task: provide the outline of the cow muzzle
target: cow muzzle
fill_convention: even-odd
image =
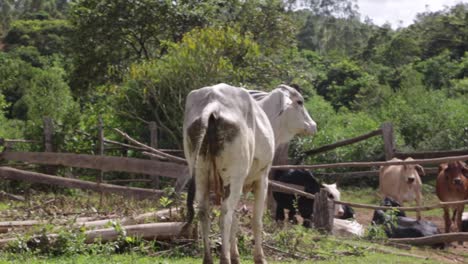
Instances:
[[[462,181],[461,178],[455,178],[453,181],[454,185],[462,185]]]
[[[317,126],[315,122],[309,122],[311,123],[306,123],[306,125],[303,133],[306,135],[312,135],[316,133],[317,131]]]
[[[408,177],[407,182],[408,184],[412,184],[415,180],[415,178],[413,177],[409,178]]]
[[[342,205],[336,205],[335,212],[336,217],[340,217],[344,215],[344,210]]]

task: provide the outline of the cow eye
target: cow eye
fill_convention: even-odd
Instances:
[[[299,100],[297,102],[298,105],[302,106],[303,105],[303,101]]]
[[[333,195],[329,194],[328,193],[328,198],[333,199],[334,199]]]

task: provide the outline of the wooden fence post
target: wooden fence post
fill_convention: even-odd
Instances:
[[[98,121],[98,138],[97,136],[98,144],[98,154],[101,156],[105,155],[104,154],[104,132],[102,116],[100,115],[99,114]],[[100,186],[104,179],[104,171],[100,170],[98,175],[96,175],[96,180],[99,188],[101,188],[101,186]],[[104,192],[100,191],[99,208],[102,208],[103,198],[103,193]]]
[[[157,149],[158,147],[158,130],[156,122],[152,121],[150,123],[149,121],[150,139],[150,146],[153,148]],[[156,189],[159,189],[160,185],[160,177],[158,176],[153,175],[151,176],[150,176],[152,180],[152,187]],[[150,159],[154,159],[153,157]]]
[[[54,152],[53,141],[54,128],[53,119],[50,117],[46,116],[44,117],[43,118],[43,128],[44,152]],[[56,173],[56,168],[55,168],[51,166],[45,166],[44,169],[46,174],[55,175]]]
[[[314,228],[320,231],[331,232],[333,227],[334,209],[334,202],[328,200],[328,192],[322,188],[319,193],[315,193],[314,206],[314,214],[313,218]]]
[[[43,118],[44,136],[44,152],[53,152],[53,130],[54,132],[53,122],[52,118],[51,118],[47,116]]]
[[[395,149],[395,143],[392,123],[388,122],[386,122],[382,124],[382,136],[384,141],[384,145],[385,159],[388,160],[392,159],[394,157]]]
[[[98,154],[101,156],[105,155],[104,154],[104,134],[103,121],[101,115],[99,115],[98,120]],[[96,179],[98,183],[102,183],[103,181],[104,176],[104,172],[101,170],[99,174]]]

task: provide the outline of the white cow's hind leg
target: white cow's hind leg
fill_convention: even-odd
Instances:
[[[231,247],[230,251],[231,257],[230,255],[231,260],[231,264],[240,264],[239,251],[238,252],[237,241],[238,219],[235,213],[234,212],[232,219],[231,232],[230,241]]]
[[[254,250],[254,260],[255,264],[267,264],[264,254],[262,246],[262,241],[263,224],[262,219],[264,211],[265,203],[266,196],[268,187],[268,180],[266,172],[265,174],[261,176],[259,180],[255,183],[254,188],[254,192],[255,200],[253,216],[253,230],[255,243]]]
[[[209,204],[210,202],[208,189],[205,187],[208,185],[201,181],[197,181],[197,191],[198,191],[197,195],[199,206],[199,212],[198,212],[200,220],[201,230],[203,243],[204,247],[204,251],[203,264],[213,264],[213,260],[211,254],[211,249],[209,236],[210,230],[210,221],[209,217],[210,211]]]
[[[231,243],[231,231],[233,222],[234,212],[237,205],[240,199],[242,188],[240,182],[236,184],[234,183],[225,187],[225,195],[224,199],[222,203],[221,214],[221,223],[222,249],[220,260],[220,264],[231,264],[231,258],[230,254],[231,248],[230,241]]]

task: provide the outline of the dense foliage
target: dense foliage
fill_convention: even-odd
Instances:
[[[144,142],[149,142],[147,121],[155,121],[159,126],[159,146],[167,148],[180,148],[182,116],[185,97],[189,91],[207,85],[223,82],[255,89],[269,90],[281,83],[298,83],[308,97],[307,107],[318,124],[319,131],[316,137],[296,140],[294,153],[368,132],[388,121],[394,123],[398,148],[404,150],[431,150],[467,148],[468,142],[468,4],[460,4],[440,11],[420,13],[414,24],[404,28],[393,29],[390,25],[376,26],[368,19],[362,20],[353,0],[315,1],[239,1],[217,0],[192,1],[62,0],[6,0],[0,2],[0,137],[41,139],[42,116],[51,116],[59,128],[59,149],[81,152],[91,147],[82,133],[95,134],[98,116],[102,116],[106,127],[120,127]],[[376,139],[314,157],[315,161],[374,160],[382,157],[382,141]]]

